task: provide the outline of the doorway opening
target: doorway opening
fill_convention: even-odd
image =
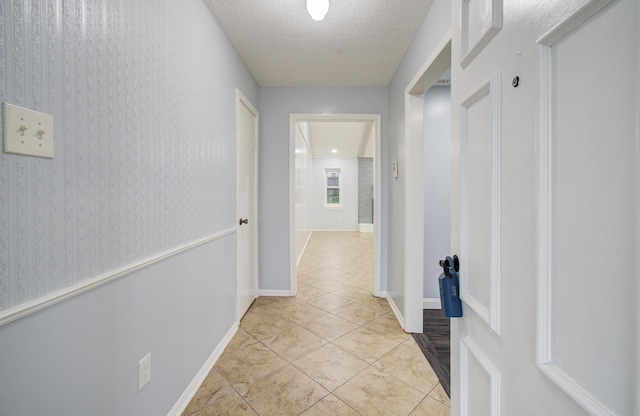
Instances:
[[[405,98],[405,134],[406,160],[405,221],[411,219],[410,223],[405,222],[405,300],[404,305],[405,331],[414,333],[414,337],[439,378],[444,389],[449,395],[450,371],[450,351],[449,320],[443,316],[440,306],[438,279],[440,272],[439,261],[450,255],[451,233],[451,98],[450,90],[451,44],[450,30],[443,38],[407,87]]]
[[[372,282],[374,296],[380,296],[381,244],[381,164],[380,160],[381,146],[381,116],[377,114],[291,114],[290,119],[289,213],[290,267],[290,296],[297,295],[297,264],[303,253],[312,232],[317,229],[328,231],[345,230],[373,233],[374,245],[374,260]],[[369,194],[357,192],[359,172],[368,169],[369,164],[372,171],[372,188]],[[348,182],[352,185],[350,195],[340,189]],[[314,144],[313,134],[321,138]],[[349,210],[344,209],[348,200],[350,204]],[[328,137],[339,138],[335,140],[325,139]]]

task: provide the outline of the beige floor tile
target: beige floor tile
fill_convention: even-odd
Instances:
[[[364,325],[369,322],[385,314],[384,313],[367,307],[363,305],[356,303],[352,303],[348,305],[338,309],[332,312],[334,314],[355,323],[359,325]]]
[[[261,315],[253,314],[255,315],[246,316],[241,320],[240,328],[259,340],[263,339],[293,327],[295,323],[281,315]]]
[[[371,309],[373,309],[386,314],[391,314],[392,310],[386,298],[378,298],[370,295],[366,298],[356,301],[356,302],[365,306]]]
[[[268,347],[290,362],[291,362],[325,345],[328,341],[299,326],[297,326],[281,332],[271,337],[266,338],[262,342]]]
[[[250,345],[260,342],[255,338],[242,329],[240,327],[229,343],[224,351],[232,351],[243,348]]]
[[[430,392],[440,381],[430,366],[422,353],[404,345],[399,345],[372,365],[386,373],[392,375],[426,394]]]
[[[417,407],[413,412],[411,412],[410,416],[450,416],[450,408],[437,401],[430,397],[426,397]]]
[[[326,293],[308,301],[309,303],[326,311],[331,312],[339,308],[346,306],[352,302],[352,301],[334,294]]]
[[[316,307],[306,302],[299,302],[299,303],[289,306],[280,310],[280,315],[284,317],[297,325],[299,325],[305,322],[323,315],[327,313],[327,311]]]
[[[257,413],[235,392],[232,394],[225,396],[216,402],[202,409],[192,416],[257,416]]]
[[[401,327],[395,316],[391,314],[386,314],[366,324],[364,327],[377,333],[402,343],[412,336],[405,332]]]
[[[242,349],[222,354],[215,367],[226,380],[243,396],[246,392],[247,387],[258,379],[286,365],[287,361],[282,358],[266,346],[260,343],[256,343]]]
[[[421,352],[420,348],[413,337],[412,335],[410,338],[403,342],[403,345],[414,349]]]
[[[438,383],[431,392],[429,392],[428,396],[444,404],[449,407],[451,406],[450,398],[449,397],[444,389],[440,383]]]
[[[364,301],[372,297],[372,292],[352,286],[346,285],[344,287],[331,290],[331,292],[339,296],[354,300],[355,301]]]
[[[351,408],[342,401],[333,395],[328,395],[305,412],[300,416],[360,416],[357,412]]]
[[[307,300],[315,298],[326,293],[327,292],[306,284],[298,282],[296,298],[300,300]]]
[[[332,341],[358,328],[358,325],[332,314],[327,314],[301,324],[302,327],[329,341]]]
[[[277,311],[290,306],[296,304],[301,301],[295,297],[271,297],[271,301],[268,306],[272,309]]]
[[[341,289],[347,285],[339,281],[335,280],[331,278],[327,278],[325,279],[308,283],[310,285],[317,288],[328,292]]]
[[[408,415],[420,402],[426,395],[396,378],[373,367],[369,367],[335,391],[335,395],[351,407],[363,415],[382,415],[386,416],[397,415]]]
[[[292,364],[298,368],[315,381],[330,391],[334,390],[370,365],[361,359],[332,344],[329,344],[301,358]]]
[[[235,394],[234,390],[228,382],[222,377],[218,371],[214,368],[209,373],[188,406],[183,413],[183,416],[189,416],[194,414],[203,408],[219,400],[223,397],[230,394]]]
[[[359,328],[332,342],[333,343],[369,363],[373,363],[399,345],[398,342],[369,330],[365,328]]]
[[[247,401],[256,412],[261,415],[298,415],[311,407],[329,393],[328,391],[292,366],[286,366],[258,380],[250,386],[245,397]]]

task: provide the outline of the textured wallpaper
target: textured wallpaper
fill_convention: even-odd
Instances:
[[[55,158],[51,160],[0,153],[0,311],[232,227],[235,222],[235,122],[234,92],[240,73],[247,73],[201,0],[0,0],[0,100],[54,115],[55,130]]]

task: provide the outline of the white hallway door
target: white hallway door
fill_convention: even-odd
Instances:
[[[249,101],[237,90],[237,117],[237,218],[238,223],[237,242],[237,322],[241,319],[257,296],[258,278],[258,255],[257,232],[258,228],[257,207],[257,173],[258,151],[258,112]]]
[[[452,415],[638,416],[639,347],[638,343],[639,245],[638,83],[638,0],[455,0],[453,4],[452,93],[452,252],[459,255],[464,318],[452,319]]]

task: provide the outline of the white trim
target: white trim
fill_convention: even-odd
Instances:
[[[374,232],[374,224],[360,223],[358,225],[358,231],[362,233],[370,233]]]
[[[439,78],[443,72],[451,66],[451,28],[443,37],[408,85],[405,90],[405,107],[404,170],[404,216],[405,220],[403,228],[404,236],[404,285],[403,290],[405,331],[419,333],[423,332],[423,308],[422,301],[424,282],[424,94]]]
[[[501,325],[501,188],[501,131],[502,127],[501,116],[502,109],[501,96],[501,75],[499,71],[462,103],[460,114],[461,132],[460,136],[461,168],[461,251],[460,270],[461,299],[483,319],[496,334],[500,335]],[[472,296],[468,291],[467,276],[469,269],[467,264],[468,256],[468,203],[467,198],[468,176],[468,108],[484,97],[489,97],[491,101],[492,117],[492,146],[491,219],[491,246],[489,280],[490,286],[489,304],[485,305]]]
[[[469,381],[468,368],[469,352],[474,357],[489,376],[490,380],[490,411],[489,416],[501,416],[501,397],[502,393],[501,384],[501,374],[488,358],[467,335],[462,335],[460,339],[460,394],[459,398],[460,402],[460,416],[469,416],[471,413],[469,407]]]
[[[84,293],[121,278],[126,276],[132,273],[177,255],[236,232],[237,226],[209,237],[182,246],[173,250],[166,251],[156,256],[148,258],[132,264],[98,276],[52,293],[17,306],[0,312],[0,327],[24,317]]]
[[[291,297],[296,295],[291,292],[292,291],[282,290],[271,290],[259,289],[258,292],[258,297]]]
[[[355,229],[315,229],[314,232],[357,232],[360,230],[357,228],[353,228]]]
[[[195,376],[189,385],[169,412],[167,416],[180,416],[187,407],[210,372],[223,352],[230,342],[238,329],[238,324],[235,322],[209,357]]]
[[[296,269],[299,264],[308,245],[311,237],[313,233],[313,231],[309,231],[309,233],[304,245],[297,259],[296,264]]]
[[[471,0],[462,0],[461,44],[461,65],[464,69],[496,35],[501,30],[503,22],[502,12],[503,8],[503,0],[491,0],[491,24],[474,45],[469,46],[469,27],[468,4]]]
[[[382,200],[381,196],[382,184],[381,166],[382,161],[381,148],[381,129],[381,114],[309,114],[291,113],[290,118],[289,164],[289,226],[290,264],[289,268],[290,276],[290,296],[295,296],[297,292],[297,262],[295,250],[295,131],[297,122],[308,121],[371,121],[375,130],[374,161],[374,259],[373,295],[377,297],[381,295],[381,278],[382,271],[381,267],[382,257]],[[321,230],[324,231],[358,231],[356,230]]]
[[[606,7],[615,2],[615,0],[589,0],[560,22],[538,40],[539,82],[538,163],[537,191],[538,195],[537,242],[537,300],[536,305],[537,323],[536,356],[538,369],[544,374],[579,405],[593,416],[616,416],[616,413],[590,393],[576,380],[553,361],[553,316],[552,312],[553,286],[552,266],[553,260],[552,233],[553,214],[552,210],[553,180],[552,143],[553,139],[553,86],[554,82],[553,71],[553,46],[568,36]]]
[[[391,295],[390,294],[385,292],[384,298],[386,299],[394,314],[396,318],[405,332],[409,332],[406,327],[406,323],[404,318],[400,310],[396,304],[395,303]],[[417,332],[421,334],[422,331]]]
[[[441,304],[441,299],[439,298],[424,298],[423,301],[423,309],[442,309]]]

